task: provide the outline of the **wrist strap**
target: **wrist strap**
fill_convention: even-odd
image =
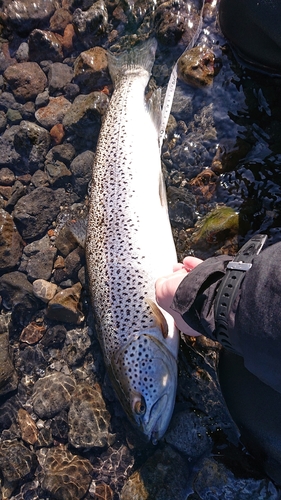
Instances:
[[[248,269],[252,268],[252,261],[255,255],[258,255],[262,249],[267,239],[267,235],[258,234],[251,238],[238,252],[232,261],[228,262],[225,275],[221,282],[216,295],[215,304],[215,319],[216,329],[215,333],[218,342],[229,349],[233,350],[229,336],[228,327],[228,316],[237,293]]]

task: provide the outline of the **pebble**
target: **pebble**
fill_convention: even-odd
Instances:
[[[44,302],[47,303],[54,297],[57,291],[57,285],[48,281],[44,279],[36,279],[33,283],[33,292],[35,296]]]
[[[181,56],[178,62],[178,77],[186,83],[196,87],[203,87],[209,85],[213,83],[213,79],[215,75],[215,58],[214,53],[207,47],[203,46],[199,46],[191,49],[185,53]]]
[[[48,304],[47,313],[48,318],[57,321],[62,321],[68,323],[79,324],[83,321],[84,317],[83,313],[81,312],[79,303],[82,287],[79,282],[71,287],[64,290],[59,291]]]
[[[46,327],[33,321],[33,322],[29,323],[22,331],[19,338],[20,341],[28,344],[31,345],[35,344],[41,340],[44,335],[46,331]]]
[[[55,244],[60,253],[65,257],[77,247],[81,243],[81,239],[77,233],[76,227],[78,223],[70,221],[63,225],[63,226],[59,232],[58,236],[56,237]]]
[[[88,189],[88,185],[91,179],[92,175],[92,169],[94,161],[95,156],[93,152],[89,150],[82,153],[74,158],[70,165],[70,169],[73,175],[73,188],[75,192],[78,196],[82,197],[86,194]]]
[[[0,133],[4,132],[5,128],[6,128],[7,122],[6,113],[4,111],[0,111]]]
[[[46,31],[38,29],[34,29],[31,33],[29,37],[29,51],[30,59],[34,61],[39,62],[45,59],[55,62],[62,62],[64,57],[63,52],[62,42],[63,42],[62,36],[56,33]]]
[[[4,11],[7,21],[11,28],[13,28],[22,35],[26,35],[39,24],[47,21],[55,11],[56,5],[54,0],[36,0],[32,2],[28,0],[18,0],[15,2],[5,2]]]
[[[35,104],[36,108],[38,108],[43,107],[48,105],[49,101],[49,90],[47,89],[43,92],[38,94],[35,100]]]
[[[8,324],[5,329],[4,321],[5,323],[5,317],[0,316],[1,325],[0,342],[0,397],[16,389],[18,384],[18,378],[14,366],[10,350]]]
[[[5,186],[12,186],[15,181],[15,176],[11,169],[6,168],[2,168],[1,170],[0,168],[0,185]]]
[[[185,48],[189,44],[197,30],[199,22],[199,13],[193,4],[186,4],[182,2],[174,2],[174,0],[168,0],[158,6],[155,12],[155,28],[156,36],[161,43],[167,45],[175,45],[182,39]]]
[[[31,445],[35,444],[38,438],[38,429],[33,419],[30,415],[25,409],[21,408],[18,411],[18,421],[20,429],[21,435],[22,440],[26,443]]]
[[[40,67],[36,62],[23,62],[15,65],[9,66],[4,73],[4,77],[8,83],[11,88],[15,98],[21,102],[24,102],[28,100],[34,100],[39,93],[43,92],[46,86],[47,82],[46,76]]]
[[[65,134],[64,128],[62,124],[58,123],[52,127],[50,131],[50,135],[54,144],[59,145],[63,141]]]
[[[74,75],[75,77],[74,81],[78,84],[81,90],[89,92],[96,90],[102,89],[103,86],[111,84],[108,68],[108,62],[106,52],[102,47],[97,46],[85,51],[83,51],[74,62]]]
[[[12,216],[7,212],[3,209],[0,208],[0,270],[10,270],[16,266],[22,254],[23,243],[14,223]]]
[[[9,310],[13,310],[13,316],[18,324],[25,325],[30,315],[36,311],[38,307],[38,303],[33,294],[32,284],[27,279],[26,275],[18,271],[7,273],[0,277],[0,293],[4,306]]]
[[[64,345],[62,351],[62,356],[67,362],[68,366],[72,367],[81,363],[82,363],[91,346],[91,340],[89,334],[89,327],[84,327],[86,328],[69,330],[66,334]]]
[[[73,378],[60,372],[55,372],[36,381],[33,390],[32,399],[34,412],[42,419],[47,419],[51,418],[61,411],[69,407],[72,394],[75,388],[75,382]]]
[[[15,488],[17,483],[17,482],[27,476],[33,470],[34,470],[37,464],[36,454],[23,444],[15,440],[13,441],[7,440],[0,443],[0,469],[2,474],[4,478],[4,482],[13,483]]]
[[[70,183],[71,177],[72,175],[70,171],[63,162],[56,161],[53,163],[45,163],[45,172],[50,186],[56,188],[66,186],[69,181]]]
[[[82,499],[86,494],[89,488],[92,478],[92,466],[89,460],[72,454],[61,446],[47,451],[45,459],[41,466],[40,482],[42,489],[52,495],[52,498],[59,500]]]
[[[71,400],[68,417],[69,429],[68,439],[72,446],[76,448],[102,447],[114,443],[115,436],[109,433],[110,415],[106,408],[102,395],[100,386],[97,384],[90,386],[85,383],[80,383],[73,394]]]
[[[43,236],[51,224],[56,218],[60,210],[60,207],[65,197],[65,191],[61,188],[55,190],[45,187],[39,187],[30,193],[22,197],[15,206],[14,213],[14,217],[18,224],[19,232],[26,241]]]
[[[66,328],[62,325],[55,325],[53,326],[48,328],[41,342],[41,344],[47,348],[51,347],[56,348],[61,348],[64,343],[66,336],[67,332]]]
[[[19,270],[27,273],[28,278],[30,282],[40,279],[49,280],[52,273],[54,260],[56,256],[57,252],[56,247],[52,246],[49,238],[47,234],[44,237],[29,244],[25,246]]]
[[[90,47],[94,44],[96,36],[104,32],[107,26],[108,22],[108,14],[104,0],[99,0],[92,4],[87,10],[83,10],[78,7],[74,12],[72,21],[75,31],[79,37],[83,42],[85,46]]]
[[[51,141],[50,135],[46,129],[34,123],[24,120],[20,124],[19,128],[15,130],[14,142],[14,146],[21,159],[21,173],[34,173],[39,168],[43,167],[45,157],[49,149]]]
[[[79,271],[85,262],[84,251],[81,247],[77,247],[69,253],[65,259],[64,264],[64,268],[56,269],[54,273],[54,279],[57,284],[68,279],[75,281],[77,280]]]
[[[62,122],[65,115],[70,108],[71,104],[66,98],[62,96],[56,97],[50,97],[47,106],[41,107],[35,112],[35,116],[37,120],[41,125],[49,130],[55,125]]]
[[[64,163],[68,166],[75,156],[75,150],[72,144],[68,143],[64,143],[64,144],[56,146],[50,149],[46,156],[46,161],[50,162],[51,163],[57,161],[63,162]],[[0,174],[1,176],[1,171]]]
[[[57,8],[54,13],[50,20],[50,30],[57,33],[62,34],[63,34],[64,31],[66,27],[72,20],[72,16],[70,12],[67,8]]]
[[[48,74],[49,90],[51,95],[57,92],[62,91],[67,84],[71,83],[74,76],[74,72],[72,68],[66,64],[61,63],[56,61],[50,68]]]

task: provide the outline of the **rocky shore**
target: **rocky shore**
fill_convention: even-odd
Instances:
[[[89,302],[84,250],[89,184],[99,129],[113,89],[107,66],[106,49],[116,50],[153,33],[159,44],[150,87],[167,85],[172,65],[193,37],[199,21],[201,2],[148,1],[88,0],[3,0],[0,9],[0,397],[0,489],[3,500],[84,499],[145,500],[280,499],[278,490],[239,443],[239,436],[222,399],[216,373],[219,346],[208,340],[183,339],[179,358],[179,385],[175,412],[167,433],[157,447],[143,442],[130,425],[107,379]],[[241,124],[239,117],[245,110],[247,94],[239,88],[239,70],[233,71],[234,62],[217,26],[215,2],[206,2],[198,48],[191,50],[181,62],[178,86],[163,148],[163,167],[166,179],[171,220],[179,258],[191,251],[203,259],[218,252],[235,253],[238,231],[244,238],[253,228],[249,221],[254,212],[247,199],[259,192],[247,168],[234,169],[242,158],[262,162],[267,148],[257,151],[255,139],[248,134],[252,119]],[[258,210],[260,225],[267,224],[272,239],[278,236],[278,205],[270,203],[278,191],[275,186]],[[273,162],[279,137],[277,118],[270,128],[267,122],[271,109],[262,91],[256,95],[264,118],[263,127],[272,138]],[[242,206],[245,222],[242,233],[238,213]],[[232,189],[231,176],[238,186],[237,191]],[[259,127],[256,132],[260,138],[264,133]]]

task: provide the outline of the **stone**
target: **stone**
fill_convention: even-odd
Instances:
[[[65,197],[65,191],[61,188],[54,191],[46,187],[42,187],[36,189],[27,195],[23,196],[17,203],[14,210],[14,217],[18,224],[19,229],[23,238],[28,241],[35,238],[39,238],[44,235],[50,225],[56,218],[60,210],[60,205],[62,204]]]
[[[60,441],[67,442],[68,440],[68,433],[69,429],[68,422],[68,415],[66,411],[62,411],[52,419],[51,426],[50,428],[52,433],[53,438]]]
[[[15,176],[13,172],[8,168],[3,168],[1,169],[0,170],[0,185],[5,186],[12,186],[15,181]]]
[[[4,111],[0,111],[0,133],[4,132],[4,131],[6,128],[7,124],[7,120],[6,115]]]
[[[19,0],[15,2],[11,2],[8,0],[4,0],[4,15],[6,16],[7,22],[12,28],[22,35],[26,35],[39,24],[48,21],[55,10],[56,4],[54,0],[38,0],[31,2],[28,0]]]
[[[177,413],[173,416],[168,430],[165,436],[165,441],[175,449],[182,453],[190,459],[195,460],[212,449],[213,442],[209,434],[209,430],[206,424],[195,412],[188,410]]]
[[[20,198],[26,194],[26,187],[18,180],[16,180],[11,190],[11,192],[5,207],[7,211],[11,211]],[[19,175],[18,178],[20,177]]]
[[[75,31],[79,37],[83,42],[85,46],[89,47],[93,46],[96,36],[104,32],[107,26],[108,22],[108,14],[104,0],[99,0],[94,3],[86,10],[82,10],[78,7],[74,12],[72,21]]]
[[[0,94],[0,109],[6,112],[9,108],[14,109],[21,111],[22,107],[22,105],[17,102],[14,96],[11,92],[5,92],[5,91]]]
[[[38,108],[43,107],[48,105],[49,101],[49,91],[47,88],[45,91],[37,95],[36,99],[35,100],[35,104],[36,108]]]
[[[47,80],[46,76],[40,67],[36,62],[23,62],[15,65],[9,66],[4,73],[4,76],[11,88],[14,95],[19,102],[24,102],[28,100],[34,100],[39,93],[43,92],[47,84]]]
[[[72,104],[66,99],[62,95],[57,97],[50,97],[49,102],[46,107],[41,107],[35,112],[35,116],[38,122],[45,128],[50,129],[55,125],[62,122],[65,115],[70,108]]]
[[[25,325],[31,315],[38,307],[37,299],[34,297],[31,283],[27,279],[26,275],[18,271],[7,273],[0,277],[0,294],[5,308],[12,310],[14,319],[21,325]]]
[[[51,186],[56,188],[65,186],[70,182],[72,175],[71,171],[68,169],[64,163],[59,161],[56,161],[52,163],[45,162],[45,172],[47,176],[48,181],[50,185]]]
[[[50,131],[50,135],[54,144],[59,145],[63,141],[65,134],[64,128],[62,124],[58,123],[52,127]]]
[[[195,206],[196,208],[195,198],[192,194],[185,189],[178,188],[173,186],[168,186],[167,192],[169,215],[172,227],[176,227],[180,229],[184,229],[189,227],[193,227],[194,223],[196,219]]]
[[[23,103],[21,110],[21,115],[22,113],[23,120],[28,121],[32,121],[34,120],[35,110],[35,103],[31,101],[26,101],[28,102]]]
[[[71,67],[66,64],[58,62],[52,64],[48,73],[49,89],[51,95],[57,92],[62,90],[67,84],[71,83],[74,76],[74,72],[72,67]]]
[[[34,445],[36,442],[38,438],[38,429],[33,419],[30,415],[25,409],[21,408],[18,411],[18,421],[20,429],[21,435],[22,440],[28,444]]]
[[[52,327],[48,328],[46,333],[43,338],[41,342],[41,344],[47,348],[51,347],[54,348],[61,348],[65,340],[67,332],[66,328],[62,325],[55,325]]]
[[[11,441],[7,440],[0,443],[0,469],[5,481],[9,482],[13,482],[21,480],[33,471],[37,465],[37,461],[35,453],[30,450],[25,445],[20,442],[16,441]]]
[[[68,166],[75,156],[75,150],[71,143],[65,143],[64,144],[56,146],[55,146],[47,153],[46,157],[46,161],[50,162],[51,163],[57,161],[63,162],[64,163]],[[1,176],[1,172],[0,170],[0,174]]]
[[[92,176],[93,166],[95,156],[93,152],[89,150],[82,153],[75,158],[70,165],[70,169],[73,175],[73,189],[79,196],[83,197],[87,192],[88,188],[88,184],[90,181]]]
[[[66,27],[72,20],[72,16],[68,9],[66,8],[57,8],[54,13],[50,20],[50,30],[57,33],[62,34],[63,34],[64,31]]]
[[[204,87],[213,83],[213,79],[215,75],[215,57],[213,52],[207,47],[204,45],[195,47],[184,53],[180,58],[178,62],[178,75],[179,79],[190,85],[197,87]]]
[[[16,56],[17,62],[27,62],[29,58],[29,50],[28,43],[26,42],[22,42],[18,48],[16,52]]]
[[[45,59],[46,60],[56,62],[61,62],[64,57],[63,52],[62,41],[62,36],[56,33],[51,32],[38,29],[34,29],[31,33],[29,37],[29,51],[30,59],[34,61],[39,62]]]
[[[28,278],[31,282],[35,280],[40,279],[49,280],[51,276],[53,268],[53,264],[57,253],[57,249],[50,242],[48,235],[45,235],[44,237],[25,246],[23,253],[21,264],[19,270],[27,273]]]
[[[85,258],[84,251],[80,246],[71,251],[65,259],[64,267],[60,269],[56,269],[54,273],[54,280],[58,283],[70,279],[73,281],[77,281],[78,273],[81,268],[85,263]]]
[[[22,117],[21,113],[17,110],[13,110],[9,108],[7,111],[6,116],[7,119],[9,124],[12,125],[18,124],[21,122],[22,118]]]
[[[75,382],[71,377],[60,372],[55,372],[37,380],[34,386],[33,391],[32,399],[34,412],[42,419],[46,419],[51,418],[61,411],[69,407],[71,396],[75,388]]]
[[[81,363],[82,363],[85,357],[91,346],[91,340],[89,334],[89,327],[84,327],[86,328],[69,330],[66,334],[66,336],[62,352],[63,359],[65,359],[68,365],[72,367]]]
[[[73,42],[75,38],[75,31],[73,25],[74,24],[68,24],[65,28],[63,35],[62,46],[63,44],[63,49],[65,54],[69,54],[72,52],[73,46]]]
[[[23,242],[17,230],[12,217],[9,213],[4,210],[0,208],[0,270],[8,271],[15,267],[18,263],[22,253]]]
[[[18,395],[15,395],[8,398],[1,398],[0,409],[0,430],[2,434],[3,430],[8,430],[13,424],[16,420],[17,416],[17,412],[18,410],[21,406],[21,404],[19,400]]]
[[[45,325],[37,324],[37,323],[33,321],[33,322],[29,323],[22,331],[19,339],[20,341],[31,345],[35,344],[41,340],[44,335],[46,331],[46,329]]]
[[[80,309],[79,303],[82,287],[79,282],[71,287],[61,291],[56,294],[52,300],[48,303],[47,314],[48,318],[57,321],[62,321],[68,323],[80,324],[83,320],[84,316]]]
[[[1,151],[0,164],[0,168],[6,167],[11,169],[15,173],[22,172],[25,168],[23,170],[21,163],[21,155],[16,150],[14,146],[15,135],[18,133],[20,127],[18,125],[14,125],[9,128],[8,127],[0,137],[0,147]]]
[[[48,362],[43,353],[43,346],[40,344],[38,344],[31,346],[27,344],[21,344],[22,351],[21,349],[18,356],[18,368],[20,372],[22,372],[23,376],[27,375],[32,377],[32,376],[36,375],[36,378],[44,373],[48,365]]]
[[[84,219],[76,220],[78,221],[69,220],[64,224],[55,240],[55,244],[60,252],[65,257],[71,253],[79,244],[83,248],[85,243],[86,229],[87,221]],[[65,268],[65,262],[63,266]]]
[[[160,4],[155,11],[155,30],[157,39],[163,44],[168,45],[176,45],[183,38],[184,48],[188,45],[194,36],[198,27],[199,21],[199,13],[193,4],[187,4],[180,2],[174,2],[174,0],[169,0]]]
[[[89,460],[85,459],[73,454],[62,447],[57,447],[47,451],[46,457],[42,466],[42,471],[40,475],[40,481],[42,489],[48,492],[55,499],[59,500],[82,499],[86,494],[89,488],[91,481],[92,466]]]
[[[57,291],[57,285],[43,279],[38,279],[33,282],[33,292],[35,296],[44,302],[47,303],[54,297]]]
[[[18,378],[16,373],[11,355],[9,341],[9,336],[8,325],[0,334],[0,396],[1,396],[15,390],[18,384]],[[6,318],[1,315],[0,318],[1,326],[1,330],[3,330],[3,324]]]
[[[20,156],[21,160],[21,166],[22,172],[32,174],[39,168],[43,167],[45,157],[50,146],[51,138],[49,132],[35,123],[23,120],[18,128],[14,137],[14,147],[16,151]]]
[[[37,170],[33,175],[31,179],[31,186],[32,184],[35,188],[42,187],[49,187],[49,182],[46,173],[41,170]]]
[[[75,77],[74,81],[79,85],[80,89],[89,92],[101,89],[106,85],[111,84],[111,81],[108,69],[108,62],[106,52],[102,47],[96,46],[86,51],[82,52],[74,62],[74,73]]]
[[[77,386],[75,391],[72,396],[68,415],[69,431],[68,438],[71,445],[77,448],[99,447],[103,447],[110,444],[114,441],[115,437],[109,433],[110,415],[106,408],[102,395],[100,386],[97,384],[91,386],[85,383],[82,383]]]

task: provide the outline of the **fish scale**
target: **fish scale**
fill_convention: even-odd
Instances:
[[[159,145],[159,130],[156,124],[161,122],[159,97],[155,96],[150,104],[145,101],[145,88],[148,82],[156,48],[155,41],[149,41],[141,48],[109,60],[111,73],[115,82],[115,89],[99,137],[93,171],[86,249],[90,288],[99,337],[113,385],[128,416],[147,436],[156,439],[162,436],[166,429],[173,410],[177,381],[176,361],[178,346],[178,334],[171,316],[159,310],[155,302],[155,282],[158,277],[171,273],[177,259],[168,216],[166,201],[163,191]],[[159,319],[168,330],[165,339]],[[155,108],[151,114],[150,107]]]

